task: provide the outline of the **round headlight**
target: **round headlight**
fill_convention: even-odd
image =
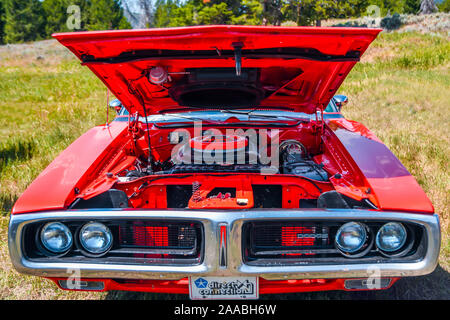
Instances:
[[[111,232],[108,227],[101,223],[91,222],[84,225],[80,231],[79,237],[82,247],[87,251],[94,254],[101,254],[107,251],[111,247],[112,243],[112,236]]]
[[[367,238],[367,234],[365,226],[363,224],[355,222],[350,222],[341,226],[338,230],[336,235],[335,242],[338,248],[342,251],[346,253],[352,253],[356,252],[362,248]]]
[[[402,248],[406,241],[407,233],[405,227],[400,223],[393,222],[389,222],[382,226],[379,230],[376,236],[376,244],[379,249],[383,251],[389,252],[393,252],[398,250]]]
[[[41,242],[44,247],[51,252],[56,253],[62,253],[66,251],[71,247],[73,239],[72,238],[72,234],[67,226],[59,222],[50,222],[45,225],[42,229],[40,235]]]

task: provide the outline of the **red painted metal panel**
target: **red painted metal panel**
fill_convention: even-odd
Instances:
[[[272,294],[285,293],[308,292],[337,290],[354,291],[366,291],[357,289],[353,290],[347,289],[343,286],[346,279],[333,279],[289,280],[267,280],[260,278],[259,280],[260,294]],[[133,280],[117,281],[109,279],[81,279],[81,281],[102,281],[106,287],[102,291],[120,290],[124,291],[147,292],[160,293],[185,294],[189,294],[189,283],[188,278],[182,278],[184,279],[171,281],[165,280]],[[53,281],[56,285],[62,289],[57,280],[68,280],[64,278],[47,278]],[[382,289],[388,289],[401,278],[392,278],[388,287]]]
[[[366,195],[372,195],[380,209],[385,210],[412,211],[433,213],[434,209],[430,201],[415,179],[401,163],[393,153],[371,132],[363,125],[359,123],[342,119],[336,119],[328,122],[328,126],[335,135],[327,135],[329,142],[334,148],[338,148],[349,155],[360,171],[368,187],[366,191]],[[331,179],[331,182],[336,183],[336,179]]]
[[[197,26],[193,27],[154,29],[83,32],[53,34],[55,38],[68,48],[94,72],[121,101],[130,112],[138,112],[143,115],[142,97],[149,113],[156,113],[162,109],[179,108],[178,103],[166,94],[161,94],[161,85],[152,84],[144,75],[146,71],[155,66],[163,67],[172,73],[172,83],[165,84],[169,86],[181,79],[181,74],[190,68],[235,67],[235,58],[222,58],[220,52],[234,50],[232,44],[238,42],[243,44],[242,50],[252,50],[276,48],[305,49],[314,54],[321,54],[325,59],[330,56],[345,57],[350,53],[362,55],[381,30],[365,28],[274,27],[248,26]],[[278,89],[262,101],[261,105],[268,107],[288,106],[295,110],[314,113],[318,103],[327,104],[358,59],[338,59],[327,61],[321,61],[301,58],[285,59],[274,54],[257,59],[249,58],[244,54],[242,58],[242,68],[258,68],[262,71],[259,80],[268,81],[267,85]],[[203,59],[188,56],[174,57],[167,53],[159,57],[151,56],[145,59],[146,53],[151,50],[176,50],[185,52],[200,51],[219,52]],[[114,63],[109,60],[100,60],[113,58],[136,52],[144,54],[143,58]],[[138,98],[136,92],[141,92]]]
[[[434,213],[434,208],[431,202],[413,176],[409,175],[409,176],[385,178],[367,178],[368,182],[379,200],[380,205],[382,210],[413,211],[429,213]]]
[[[106,155],[111,147],[124,139],[127,134],[127,122],[112,122],[107,129],[105,126],[94,127],[80,137],[67,148],[37,177],[16,202],[12,210],[12,214],[16,214],[36,211],[62,209],[66,207],[75,197],[75,188],[82,189],[84,185],[89,182],[88,178],[101,163],[108,159]]]

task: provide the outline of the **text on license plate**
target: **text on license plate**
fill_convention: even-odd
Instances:
[[[190,298],[198,300],[199,299],[257,299],[259,295],[258,281],[258,277],[189,277],[189,288]]]

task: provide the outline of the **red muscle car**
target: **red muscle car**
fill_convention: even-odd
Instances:
[[[76,55],[106,86],[118,98],[110,104],[119,111],[114,121],[92,128],[69,146],[40,174],[17,201],[12,211],[9,229],[9,249],[13,264],[19,272],[52,279],[61,289],[84,290],[123,290],[190,294],[191,299],[256,299],[261,294],[329,290],[366,290],[387,289],[401,277],[429,274],[436,268],[440,246],[439,220],[430,201],[414,178],[386,146],[362,124],[344,118],[339,111],[348,98],[335,93],[380,30],[364,28],[261,27],[245,26],[202,26],[196,27],[140,30],[63,33],[52,35]]]

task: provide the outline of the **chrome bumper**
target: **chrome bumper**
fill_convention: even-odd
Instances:
[[[236,211],[228,210],[224,211],[216,210],[197,211],[189,210],[118,210],[58,211],[24,214],[11,216],[9,228],[9,247],[11,259],[16,269],[21,273],[49,277],[71,277],[76,269],[80,271],[78,275],[84,278],[166,279],[175,280],[193,275],[212,276],[234,276],[257,275],[269,280],[333,278],[363,278],[373,276],[375,269],[379,277],[396,277],[426,275],[432,272],[437,264],[440,246],[440,234],[439,219],[436,214],[432,215],[395,212],[384,212],[365,210],[331,209],[326,210],[272,209],[253,209]],[[269,220],[281,220],[279,219],[292,220],[312,219],[317,220],[338,220],[353,219],[399,221],[415,223],[424,227],[426,233],[427,245],[426,255],[421,261],[400,263],[356,264],[283,266],[251,266],[244,263],[242,258],[241,241],[242,226],[246,221]],[[190,266],[171,266],[81,263],[62,263],[56,262],[46,263],[29,261],[23,254],[21,242],[23,227],[33,222],[67,219],[93,220],[106,218],[111,219],[169,219],[190,220],[200,222],[204,229],[205,252],[203,261],[200,265]],[[226,267],[219,263],[220,251],[224,249],[221,243],[221,227],[227,225]]]

